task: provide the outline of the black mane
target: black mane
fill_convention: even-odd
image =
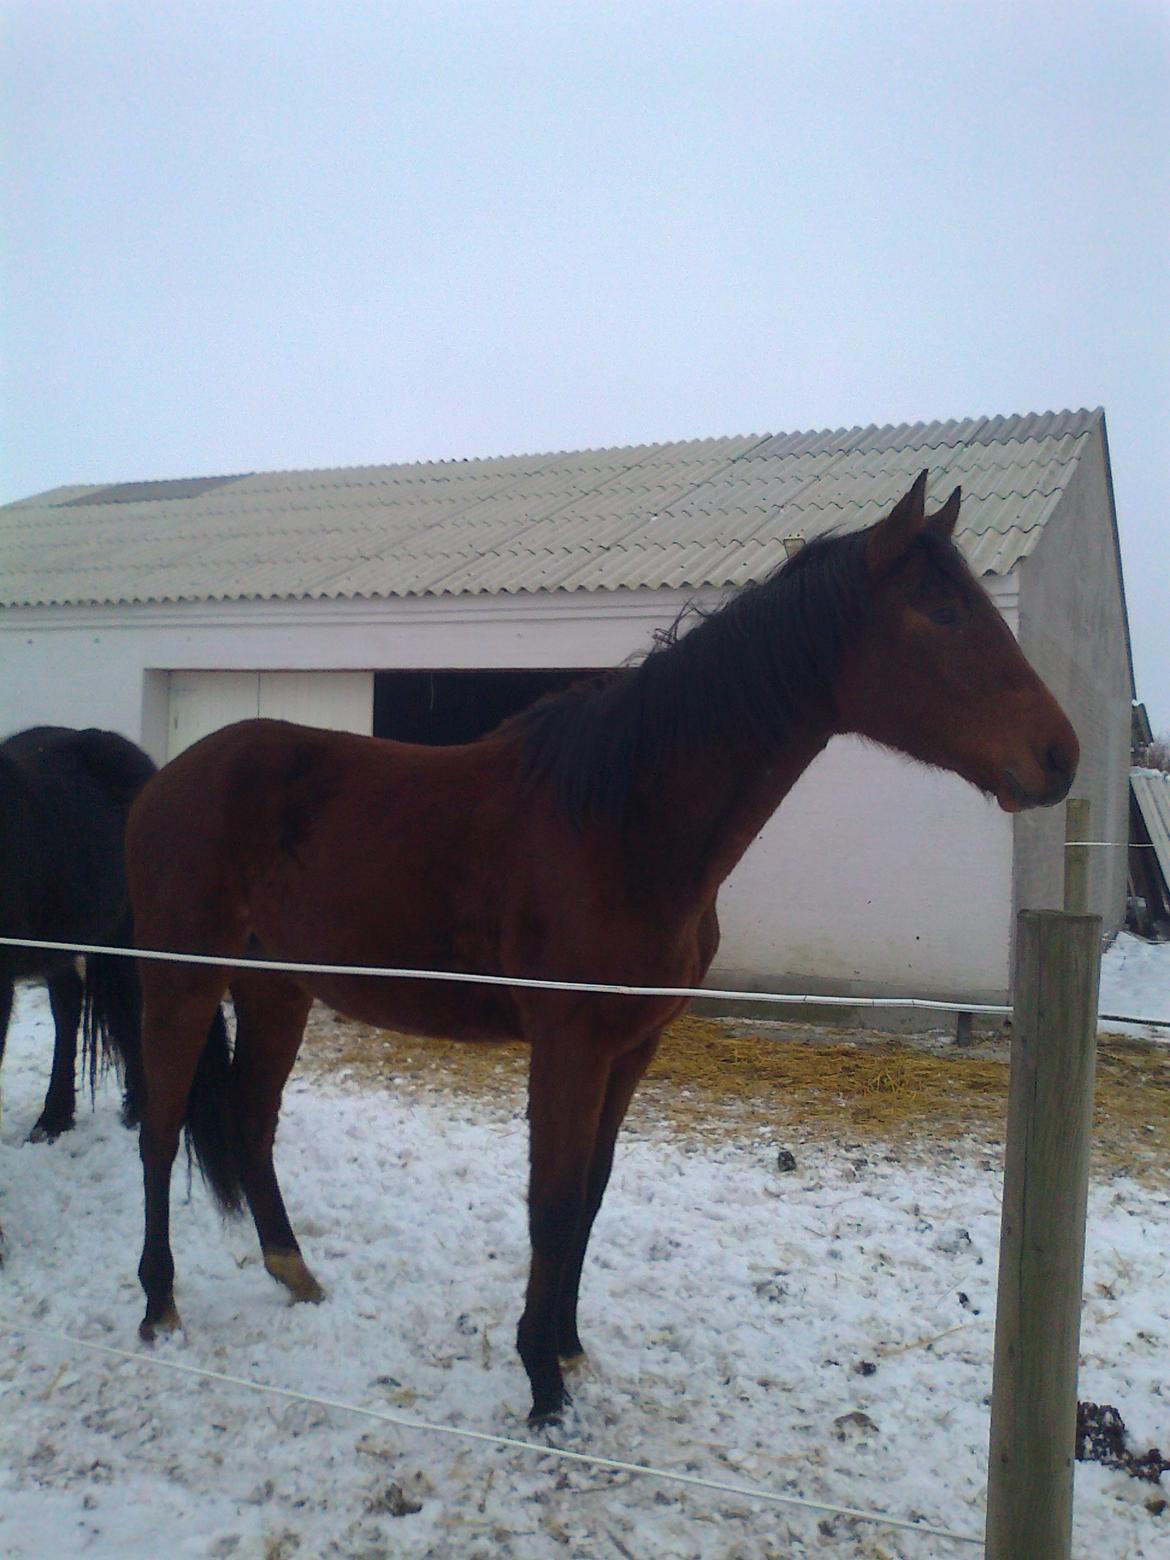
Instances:
[[[724,605],[708,614],[689,606],[642,660],[545,698],[506,723],[523,743],[523,775],[528,784],[549,783],[566,817],[579,826],[592,818],[621,816],[635,782],[660,760],[714,743],[742,752],[745,741],[764,754],[777,752],[805,721],[834,715],[834,686],[841,647],[862,622],[869,598],[865,561],[866,531],[815,539],[761,583],[740,590]]]

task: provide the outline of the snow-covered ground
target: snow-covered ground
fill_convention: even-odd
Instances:
[[[1170,971],[1170,943],[1152,943],[1122,931],[1105,953],[1101,967],[1099,1012],[1104,1015],[1122,1015],[1163,1020],[1162,1027],[1119,1023],[1109,1020],[1103,1025],[1109,1032],[1170,1041]]]
[[[25,1143],[47,1080],[52,1028],[41,992],[20,993],[5,1064],[0,1150],[0,1217],[8,1242],[0,1289],[0,1552],[9,1560],[56,1555],[155,1557],[481,1557],[493,1560],[621,1556],[740,1560],[811,1555],[937,1557],[979,1552],[977,1546],[569,1462],[534,1452],[407,1429],[350,1412],[341,1403],[526,1440],[527,1384],[511,1344],[526,1271],[524,1109],[405,1087],[361,1091],[292,1079],[277,1154],[290,1211],[310,1263],[330,1293],[324,1305],[291,1307],[260,1266],[250,1226],[222,1226],[202,1186],[177,1173],[173,1231],[184,1332],[147,1350],[137,1342],[141,1180],[134,1138],[119,1126],[113,1084],[56,1145]],[[680,1139],[635,1104],[583,1283],[583,1332],[593,1368],[575,1381],[575,1410],[543,1444],[913,1520],[979,1538],[983,1523],[1000,1184],[999,1154],[973,1146],[941,1150],[926,1164],[871,1144],[800,1141],[778,1100],[776,1132],[701,1144]],[[1170,1177],[1161,1188],[1114,1179],[1091,1190],[1080,1396],[1119,1407],[1139,1448],[1170,1445]],[[1147,1507],[1167,1492],[1094,1465],[1076,1468],[1076,1555],[1139,1558],[1170,1554],[1170,1516]],[[1170,948],[1151,952],[1127,940],[1107,955],[1103,1010],[1170,1016]],[[330,1407],[165,1369],[169,1361],[329,1400]],[[797,1171],[781,1173],[776,1148],[797,1146]],[[64,1335],[133,1355],[90,1352]]]

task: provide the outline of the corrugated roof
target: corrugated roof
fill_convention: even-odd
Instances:
[[[1164,885],[1170,886],[1170,775],[1156,770],[1136,768],[1131,770],[1131,787],[1144,822],[1161,872]]]
[[[1104,414],[1099,409],[800,433],[744,436],[578,452],[63,488],[0,508],[0,605],[41,605],[244,599],[344,598],[738,585],[763,577],[784,558],[784,537],[864,526],[888,510],[924,466],[930,470],[929,501],[939,503],[958,482],[964,494],[959,541],[977,572],[1004,574],[1031,552]]]

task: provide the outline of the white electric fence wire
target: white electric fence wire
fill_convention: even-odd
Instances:
[[[770,1004],[886,1008],[909,1008],[948,1012],[965,1012],[995,1016],[1007,1016],[1013,1009],[1003,1005],[947,1002],[917,997],[864,997],[777,993],[718,989],[581,982],[471,972],[281,961],[259,958],[218,956],[0,936],[0,945],[86,954],[129,956],[137,959],[279,972],[438,981],[519,988],[639,996],[700,998]]]
[[[609,1471],[627,1473],[755,1501],[825,1513],[959,1543],[982,1544],[982,1538],[872,1512],[683,1473],[658,1469],[650,1465],[610,1458],[467,1428],[447,1425],[260,1382],[226,1373],[38,1328],[0,1318],[0,1330],[68,1345],[163,1370],[169,1370],[243,1389],[377,1420],[403,1430],[453,1437],[549,1457]]]
[[[886,1009],[897,1008],[1006,1017],[1014,1012],[1010,1005],[951,1002],[915,997],[873,997],[761,992],[713,988],[666,987],[579,982],[454,971],[292,962],[243,957],[238,958],[0,936],[0,945],[87,954],[126,956],[144,960],[283,972],[421,980],[635,996],[681,997],[782,1005]],[[1101,1013],[1101,1021],[1130,1023],[1170,1029],[1170,1020],[1143,1016]]]

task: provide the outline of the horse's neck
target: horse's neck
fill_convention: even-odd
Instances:
[[[791,735],[781,751],[765,755],[744,745],[730,751],[726,746],[708,746],[660,777],[640,822],[646,852],[657,859],[672,896],[682,893],[708,904],[807,767],[828,742],[832,730],[805,728]]]

